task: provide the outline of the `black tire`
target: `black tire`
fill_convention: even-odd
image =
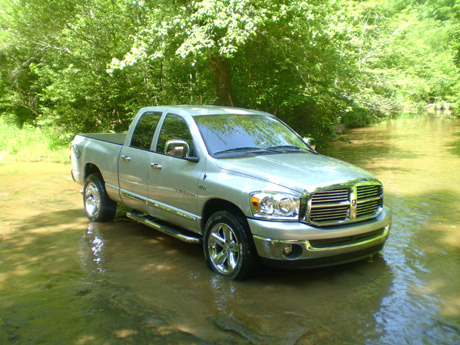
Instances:
[[[234,280],[241,280],[247,278],[254,273],[256,265],[257,256],[251,235],[247,224],[242,217],[237,214],[226,211],[220,211],[213,214],[206,223],[203,243],[203,247],[205,258],[210,269],[216,273],[226,278]]]
[[[109,198],[106,192],[103,179],[99,172],[88,176],[85,181],[83,196],[84,208],[87,216],[90,221],[101,222],[112,221],[116,212],[117,203]]]

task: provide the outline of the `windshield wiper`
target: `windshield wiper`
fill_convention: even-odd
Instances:
[[[234,152],[248,152],[261,151],[265,151],[266,149],[258,147],[236,147],[238,148],[234,148],[218,151],[213,154],[215,155],[227,153]]]
[[[240,147],[223,150],[214,153],[214,155],[219,155],[229,153],[233,153],[231,152],[237,153],[240,155],[244,155],[250,153],[276,153],[297,152],[299,151],[306,152],[308,151],[301,148],[293,145],[280,145],[278,146],[274,146],[265,148],[257,147]]]
[[[278,146],[273,146],[266,149],[270,150],[279,151],[279,150],[284,151],[298,151],[302,149],[296,146],[290,145],[280,145]]]

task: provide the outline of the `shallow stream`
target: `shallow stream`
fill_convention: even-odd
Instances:
[[[370,259],[337,267],[298,271],[279,270],[266,267],[252,280],[241,282],[227,281],[212,274],[206,266],[200,246],[185,244],[121,217],[116,222],[100,224],[88,222],[84,214],[79,186],[70,180],[70,166],[45,163],[0,162],[0,344],[321,344],[460,344],[460,121],[434,115],[406,116],[372,127],[350,131],[323,153],[357,164],[374,174],[385,185],[385,202],[394,212],[391,235],[382,253]]]

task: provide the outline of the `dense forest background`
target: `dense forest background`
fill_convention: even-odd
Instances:
[[[45,131],[55,145],[68,144],[76,132],[124,131],[141,106],[172,104],[216,104],[261,109],[277,115],[303,135],[312,135],[321,140],[330,137],[334,125],[361,126],[402,110],[426,109],[428,104],[447,105],[455,111],[460,105],[460,0],[336,0],[293,1],[286,0],[0,0],[0,120],[2,129],[23,128]]]

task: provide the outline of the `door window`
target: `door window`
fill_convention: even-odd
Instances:
[[[162,114],[161,113],[145,112],[139,120],[133,134],[130,146],[146,150],[150,150],[151,144],[156,127],[160,118]]]
[[[188,144],[190,149],[188,156],[192,157],[196,156],[193,143],[192,137],[189,129],[184,119],[177,115],[172,114],[168,114],[165,120],[162,128],[160,134],[156,150],[157,153],[165,154],[166,144],[170,141],[184,141]]]

